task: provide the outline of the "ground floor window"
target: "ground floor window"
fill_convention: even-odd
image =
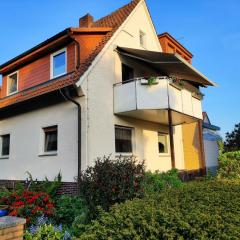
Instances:
[[[10,151],[10,134],[4,134],[6,135],[2,135],[1,138],[1,156],[8,156]]]
[[[50,126],[52,127],[47,127],[43,128],[44,134],[44,152],[50,152],[57,151],[58,143],[58,130],[57,126]]]
[[[168,134],[162,133],[158,133],[158,146],[159,152],[160,154],[164,153],[168,153],[169,152],[168,147]]]
[[[125,127],[121,126],[115,126],[115,148],[117,153],[132,153],[132,128]]]

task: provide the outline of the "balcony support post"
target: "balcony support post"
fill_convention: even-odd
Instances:
[[[170,109],[168,109],[168,114],[169,128],[170,144],[171,158],[172,168],[175,168],[176,164],[175,166],[175,159],[174,144],[173,130],[172,119],[172,113]]]

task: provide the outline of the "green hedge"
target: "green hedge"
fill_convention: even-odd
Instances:
[[[217,181],[207,181],[205,182],[189,183],[178,189],[166,189],[157,194],[148,196],[143,199],[137,199],[113,206],[109,212],[101,212],[98,219],[85,226],[79,226],[80,239],[96,239],[101,240],[112,239],[117,240],[123,239],[127,240],[160,239],[240,239],[240,183]]]
[[[236,179],[240,179],[240,151],[235,151],[237,152],[230,152],[224,153],[219,156],[219,163],[218,178],[223,178]]]

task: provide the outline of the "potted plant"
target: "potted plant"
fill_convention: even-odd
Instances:
[[[141,79],[141,84],[144,85],[148,85],[149,86],[158,84],[158,78],[156,77],[149,77],[151,78],[147,78]]]
[[[8,215],[8,208],[10,208],[6,205],[0,205],[0,217],[2,217]]]

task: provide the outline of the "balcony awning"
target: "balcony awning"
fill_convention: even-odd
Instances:
[[[163,74],[171,77],[175,77],[189,81],[198,83],[203,86],[216,86],[216,84],[210,80],[190,64],[179,55],[177,54],[165,53],[152,51],[142,50],[130,48],[117,47],[117,52],[123,55],[146,63],[153,66],[154,68],[159,70]]]

